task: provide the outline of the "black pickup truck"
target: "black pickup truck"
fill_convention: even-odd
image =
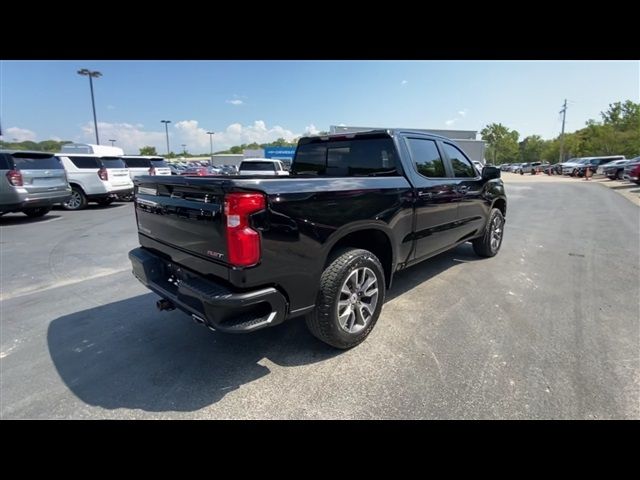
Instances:
[[[478,256],[493,257],[501,246],[507,203],[499,168],[485,167],[480,175],[465,154],[450,139],[407,130],[374,130],[355,134],[306,137],[299,140],[289,177],[245,176],[219,177],[147,176],[136,179],[135,210],[141,247],[129,252],[135,277],[161,297],[156,306],[161,310],[180,309],[211,329],[227,332],[247,332],[279,324],[289,318],[304,316],[313,335],[336,348],[351,348],[364,340],[376,323],[394,273],[469,240]]]

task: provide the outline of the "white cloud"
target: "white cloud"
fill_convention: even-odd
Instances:
[[[50,140],[57,141],[62,141],[62,138],[55,135],[50,135],[49,138]]]
[[[401,83],[402,86],[406,85],[407,83],[408,85],[408,81],[406,80],[402,80]]]
[[[457,114],[455,118],[447,120],[444,122],[446,126],[450,127],[460,120],[465,118],[468,112],[468,108],[467,110],[466,108],[459,111],[457,111]]]
[[[130,154],[138,154],[140,148],[147,145],[156,147],[158,153],[165,153],[166,149],[165,131],[145,131],[143,124],[116,123],[98,122],[98,126],[99,134],[102,140],[102,144],[109,145],[108,139],[116,139],[116,145],[124,149],[125,153]],[[89,122],[81,127],[82,131],[81,140],[90,143],[95,143],[95,138],[93,122]]]
[[[268,127],[264,121],[258,120],[246,126],[239,123],[230,124],[223,131],[216,131],[213,137],[213,143],[214,151],[227,149],[235,145],[255,143],[261,144],[270,142],[280,138],[290,141],[302,135],[278,125]],[[140,148],[147,145],[156,147],[159,154],[166,154],[166,138],[164,130],[152,131],[145,131],[143,124],[118,123],[98,122],[99,134],[103,144],[108,145],[107,139],[116,139],[116,145],[124,149],[127,154],[137,154]],[[187,151],[193,153],[208,153],[210,147],[207,129],[201,128],[197,120],[181,120],[170,126],[169,136],[171,150],[175,152],[182,152],[181,144],[186,144]],[[91,143],[96,142],[92,121],[81,126],[82,133],[76,140]],[[311,123],[304,130],[304,134],[313,134],[320,131]]]
[[[458,119],[449,119],[451,120],[446,120],[445,123],[446,126],[450,126],[454,125],[457,120]]]
[[[226,103],[237,106],[242,105],[245,103],[241,100],[239,99],[232,99],[230,100],[226,100]]]
[[[307,135],[316,135],[321,131],[313,124],[311,124],[305,127],[305,132],[303,132]]]
[[[3,135],[5,141],[11,142],[15,140],[19,142],[24,141],[36,141],[36,133],[30,130],[22,128],[16,127],[11,127],[4,130]]]
[[[462,109],[464,110],[458,111],[458,115],[463,118],[467,116],[468,110],[466,109]]]

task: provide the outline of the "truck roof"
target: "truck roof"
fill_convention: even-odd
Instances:
[[[298,143],[303,144],[310,143],[318,139],[324,141],[337,138],[346,138],[348,139],[364,137],[393,137],[401,133],[404,134],[412,134],[450,140],[446,137],[418,130],[404,129],[373,129],[371,130],[357,132],[335,133],[320,136],[318,135],[301,137]]]

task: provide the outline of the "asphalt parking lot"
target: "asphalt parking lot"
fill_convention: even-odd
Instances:
[[[466,244],[397,275],[377,325],[367,341],[351,351],[339,352],[314,339],[299,320],[248,335],[236,336],[207,331],[179,312],[159,313],[154,306],[156,298],[132,277],[126,253],[137,244],[132,204],[117,204],[75,212],[56,210],[36,221],[19,214],[0,217],[1,271],[0,413],[2,418],[331,418],[351,419],[640,418],[640,257],[640,209],[629,200],[594,182],[544,180],[504,174],[509,202],[504,242],[498,257],[480,260]]]

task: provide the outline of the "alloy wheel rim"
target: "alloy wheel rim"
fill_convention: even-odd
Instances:
[[[339,324],[342,329],[349,333],[357,333],[367,326],[373,316],[377,306],[379,293],[378,288],[378,281],[374,272],[369,267],[361,267],[352,271],[346,278],[341,287],[336,308]]]
[[[74,209],[79,207],[81,202],[81,201],[79,193],[74,191],[71,195],[70,199],[68,200],[67,205],[68,207]]]
[[[491,244],[492,251],[496,251],[500,245],[503,233],[503,223],[500,217],[496,216],[492,222],[491,235],[490,246]]]

